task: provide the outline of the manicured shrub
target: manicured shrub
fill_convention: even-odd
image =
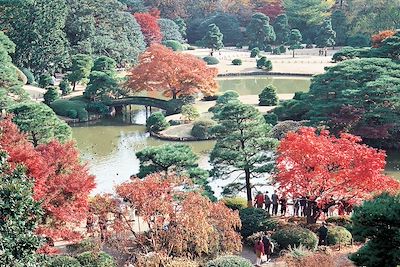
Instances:
[[[183,124],[184,123],[180,120],[171,120],[168,122],[170,126],[175,126]]]
[[[350,36],[347,41],[347,43],[349,46],[356,47],[370,47],[371,41],[370,36],[363,34],[355,34],[357,35]]]
[[[279,47],[275,48],[274,48],[272,52],[272,54],[276,55],[280,55],[281,53],[281,49],[280,51]]]
[[[114,261],[113,257],[112,257],[106,253],[102,252],[97,253],[89,252],[85,252],[77,256],[77,258],[80,263],[82,267],[115,267],[116,265],[115,261]]]
[[[49,87],[47,86],[53,85],[53,81],[51,76],[48,74],[44,74],[40,76],[39,81],[38,83],[39,87],[44,88]]]
[[[87,105],[86,110],[93,113],[102,114],[108,114],[109,112],[108,106],[105,105],[105,104],[98,102],[92,102]]]
[[[279,100],[277,94],[276,86],[275,88],[272,84],[268,85],[267,85],[260,94],[259,97],[259,105],[262,106],[275,106],[278,104]]]
[[[69,95],[72,91],[70,84],[68,80],[64,80],[64,79],[60,82],[59,87],[61,91],[63,96]]]
[[[259,56],[260,52],[260,49],[257,47],[256,47],[252,49],[250,55],[251,58],[255,58],[255,57]]]
[[[282,249],[286,249],[290,247],[297,247],[301,245],[311,250],[315,250],[317,246],[318,242],[318,238],[314,233],[307,229],[296,226],[288,226],[281,229],[276,232],[271,236],[279,245]]]
[[[166,129],[170,126],[168,122],[166,120],[164,115],[160,112],[156,112],[152,114],[151,114],[147,120],[146,123],[147,130],[150,131],[157,132],[162,131]]]
[[[200,114],[196,107],[190,104],[185,104],[187,105],[183,105],[181,109],[182,116],[187,120],[189,121],[193,121],[199,117],[200,115]]]
[[[191,135],[199,139],[208,139],[212,137],[210,134],[210,129],[217,124],[216,123],[216,122],[212,120],[198,120],[200,121],[196,121],[193,126],[191,131]]]
[[[49,105],[53,102],[59,99],[59,94],[58,89],[52,86],[48,86],[50,87],[47,87],[47,91],[46,92],[43,96],[44,98],[44,102],[48,105]]]
[[[211,95],[209,96],[204,96],[202,100],[205,101],[214,101],[218,99],[219,95]]]
[[[351,218],[347,216],[333,216],[326,219],[326,221],[327,223],[334,224],[337,226],[340,226],[345,227],[352,224]]]
[[[332,57],[332,60],[335,62],[340,62],[345,60],[357,58],[368,57],[371,51],[371,49],[369,48],[359,48],[347,47],[343,47],[340,51],[336,52]]]
[[[206,266],[209,267],[253,267],[253,264],[248,260],[239,256],[221,256],[214,260],[208,262]]]
[[[275,230],[278,226],[278,222],[270,217],[268,213],[264,209],[250,208],[246,208],[239,211],[240,218],[242,223],[241,235],[245,238],[255,233],[259,232],[263,232],[271,230]]]
[[[237,43],[235,47],[239,49],[242,49],[243,48],[243,44],[241,43]]]
[[[30,70],[26,68],[22,68],[21,71],[23,72],[27,79],[27,84],[31,85],[35,84],[35,78],[33,74]]]
[[[190,51],[196,50],[196,48],[192,46],[188,46],[187,49],[188,50],[192,50]]]
[[[174,51],[182,51],[184,50],[182,44],[179,42],[175,40],[166,40],[168,41],[164,41],[163,44],[167,47],[171,48]]]
[[[272,50],[273,50],[271,45],[267,45],[264,50],[266,52],[272,52]]]
[[[226,197],[222,199],[223,203],[229,208],[233,210],[239,210],[243,209],[247,207],[247,201],[245,198],[236,196],[238,197]]]
[[[328,230],[328,244],[330,245],[334,245],[338,244],[343,245],[350,245],[352,242],[352,235],[346,228],[339,226],[335,226],[333,227],[329,227]]]
[[[84,109],[82,110],[78,110],[78,118],[80,122],[87,122],[89,120],[89,116],[88,112]]]
[[[240,59],[234,59],[233,61],[232,59],[232,64],[235,65],[242,65],[242,60]]]
[[[237,100],[239,98],[239,94],[235,91],[231,90],[228,90],[218,97],[216,101],[217,104],[225,104],[232,100]]]
[[[202,59],[208,64],[206,65],[214,65],[219,64],[219,60],[216,58],[212,56],[207,56]]]
[[[272,113],[268,113],[264,115],[264,118],[266,123],[271,125],[274,126],[278,123],[278,116],[276,114]]]
[[[72,119],[74,119],[78,118],[78,114],[77,110],[69,110],[66,112],[66,116]]]
[[[263,56],[262,58],[261,56],[261,58],[257,60],[257,67],[258,69],[262,69],[267,71],[271,71],[272,69],[272,64],[271,60],[270,60]]]
[[[85,109],[87,105],[85,102],[77,100],[68,100],[60,99],[53,102],[52,102],[50,106],[57,115],[64,116],[68,116],[67,113],[68,111],[73,110],[79,112],[79,110],[85,110]]]
[[[284,45],[280,45],[279,48],[280,52],[282,53],[286,53],[287,50],[285,46]]]
[[[82,266],[78,260],[70,256],[60,255],[52,258],[48,261],[50,262],[48,267],[80,267]]]

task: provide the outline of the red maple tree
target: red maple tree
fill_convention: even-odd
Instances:
[[[180,178],[171,175],[165,179],[165,175],[157,174],[152,174],[143,179],[134,178],[130,181],[119,185],[116,189],[118,196],[126,200],[132,208],[136,210],[150,228],[148,232],[135,235],[135,241],[138,247],[149,249],[157,253],[168,255],[196,257],[211,253],[231,253],[240,251],[241,247],[240,236],[236,230],[242,225],[238,213],[230,210],[222,203],[213,203],[201,194],[194,192],[185,192],[178,190],[185,181]]]
[[[258,0],[260,1],[255,1],[256,3],[255,11],[258,12],[262,13],[266,15],[270,18],[271,22],[274,22],[277,16],[284,13],[284,9],[283,2],[282,0]]]
[[[42,207],[44,212],[44,216],[42,222],[38,228],[38,233],[54,240],[60,239],[67,240],[78,240],[81,236],[77,231],[77,227],[86,216],[88,209],[88,199],[90,191],[95,187],[94,176],[90,175],[86,166],[80,162],[79,154],[73,142],[62,144],[56,141],[41,145],[35,148],[28,140],[25,134],[21,133],[16,125],[12,123],[11,118],[6,118],[0,122],[0,147],[9,154],[9,161],[13,167],[19,164],[26,166],[27,170],[27,174],[35,180],[34,187],[34,198],[42,202]],[[46,248],[45,251],[51,251]]]
[[[339,138],[332,136],[328,131],[323,130],[318,134],[315,128],[302,128],[296,132],[291,132],[282,140],[278,149],[276,182],[282,193],[295,198],[308,195],[321,208],[331,203],[345,202],[351,204],[357,204],[377,193],[385,191],[394,192],[400,189],[400,183],[392,178],[384,175],[385,159],[386,155],[384,151],[377,150],[360,143],[361,138],[348,134],[341,134]]]
[[[381,46],[383,41],[387,38],[392,36],[397,32],[393,30],[384,30],[386,31],[382,31],[375,35],[372,35],[371,39],[372,41],[372,47],[377,48]]]
[[[215,94],[218,89],[218,85],[215,79],[218,72],[216,68],[208,68],[206,64],[203,60],[199,59],[192,55],[174,52],[170,49],[158,44],[153,44],[141,55],[139,64],[130,70],[128,75],[128,80],[125,85],[126,89],[131,92],[152,91],[162,92],[164,96],[171,97],[175,99],[179,96],[183,96],[192,95],[200,92],[207,96]]]
[[[154,11],[154,10],[150,13],[135,13],[134,16],[139,25],[140,25],[143,36],[144,34],[145,42],[149,45],[150,45],[154,43],[160,43],[163,37],[158,23],[157,21],[159,18],[159,12]]]

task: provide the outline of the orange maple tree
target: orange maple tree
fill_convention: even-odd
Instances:
[[[126,90],[134,93],[144,91],[155,91],[162,92],[164,96],[171,97],[175,99],[179,96],[183,96],[192,95],[200,92],[207,96],[215,94],[218,89],[218,85],[215,79],[217,75],[217,69],[213,68],[208,68],[204,61],[191,55],[175,52],[170,49],[158,44],[153,44],[140,56],[140,60],[138,65],[130,70],[128,76],[128,80],[125,85]]]
[[[37,230],[39,234],[47,237],[53,240],[61,239],[68,240],[76,240],[81,238],[81,235],[76,231],[78,226],[86,216],[88,209],[88,198],[90,191],[95,187],[94,176],[90,175],[86,166],[80,162],[79,154],[73,142],[62,144],[56,141],[41,145],[35,148],[28,140],[26,135],[20,132],[17,126],[11,122],[11,117],[0,121],[0,148],[6,151],[9,155],[9,163],[14,167],[18,164],[24,165],[27,169],[27,175],[31,177],[35,180],[34,187],[34,199],[42,202],[42,206],[44,213],[43,219]],[[46,249],[45,252],[51,252],[51,250]]]
[[[134,16],[141,28],[141,30],[147,44],[148,45],[155,43],[160,43],[162,39],[163,36],[160,29],[159,25],[157,21],[159,18],[159,13],[153,11],[152,13],[135,13]]]
[[[266,15],[270,18],[271,22],[274,22],[277,16],[284,13],[284,5],[282,0],[254,0],[253,3],[256,12],[260,12]]]
[[[387,38],[392,36],[397,32],[394,30],[384,30],[386,31],[382,31],[375,35],[372,35],[371,39],[372,41],[372,47],[377,48],[381,46],[383,41]]]
[[[276,182],[282,193],[295,198],[303,196],[307,196],[316,201],[320,209],[331,202],[344,202],[352,204],[357,204],[373,195],[384,191],[395,192],[400,190],[400,184],[397,180],[384,175],[385,159],[386,155],[384,151],[377,150],[360,143],[361,138],[348,134],[341,134],[339,138],[331,135],[327,130],[323,130],[319,133],[313,128],[302,128],[296,132],[289,132],[281,142],[278,149]]]
[[[139,247],[165,255],[186,256],[194,258],[216,253],[233,253],[241,250],[241,238],[237,231],[241,224],[238,213],[230,210],[222,202],[213,203],[206,198],[195,192],[185,192],[178,190],[184,181],[179,178],[172,176],[166,177],[159,174],[152,174],[143,179],[134,178],[130,181],[119,185],[116,189],[118,196],[129,202],[129,205],[137,211],[139,216],[149,225],[149,232],[135,235],[135,242]]]

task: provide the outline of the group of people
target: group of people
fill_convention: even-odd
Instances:
[[[260,192],[256,195],[255,200],[255,205],[257,208],[261,208],[265,207],[265,209],[270,215],[277,216],[278,212],[278,208],[280,204],[281,210],[280,208],[280,213],[281,217],[286,215],[287,207],[287,199],[285,195],[281,195],[283,196],[281,197],[278,196],[276,190],[269,198],[268,192],[269,194],[268,190],[265,195]],[[272,206],[272,211],[271,209]]]
[[[256,241],[254,248],[254,250],[256,254],[256,266],[260,266],[264,262],[262,261],[268,262],[271,260],[271,256],[274,250],[274,245],[271,241],[269,237],[270,236],[265,235]]]
[[[326,58],[327,54],[327,48],[322,48],[320,49],[319,50],[319,56],[325,56]]]

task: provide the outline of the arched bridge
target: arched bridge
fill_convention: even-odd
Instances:
[[[180,112],[183,103],[182,101],[178,99],[168,100],[164,100],[155,98],[138,96],[131,96],[113,100],[110,102],[105,104],[110,107],[122,107],[132,105],[141,105],[146,107],[154,107],[165,110],[168,116],[169,115],[176,114]]]

